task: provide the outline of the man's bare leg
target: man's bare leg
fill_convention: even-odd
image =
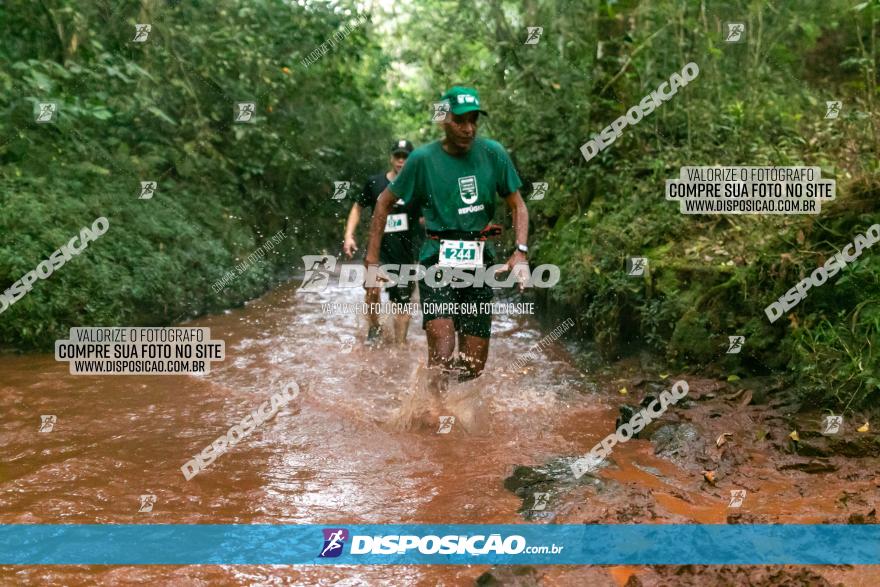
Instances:
[[[380,300],[380,288],[376,287],[366,288],[365,302],[368,309],[367,314],[369,326],[369,333],[368,338],[375,335],[371,334],[379,330],[379,315],[378,304]]]
[[[479,377],[483,370],[488,356],[489,345],[490,339],[481,337],[459,334],[458,341],[460,362],[465,370],[459,377],[459,381],[465,381]]]
[[[448,376],[452,372],[455,349],[455,330],[452,318],[436,318],[426,323],[426,333],[428,345],[429,388],[431,392],[438,394],[446,391],[448,384]]]
[[[406,313],[401,313],[394,317],[395,340],[397,344],[405,344],[410,320],[410,315]]]
[[[403,298],[407,301],[399,301],[398,308],[401,312],[394,318],[395,340],[398,345],[405,344],[411,317],[409,311],[414,306],[413,299],[416,288],[415,284],[411,283],[407,286],[409,289],[409,294]]]

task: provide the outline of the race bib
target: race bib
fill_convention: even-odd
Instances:
[[[389,233],[399,232],[408,230],[408,218],[406,213],[401,213],[397,214],[388,214],[386,221],[386,226],[384,232]]]
[[[443,240],[441,242],[439,261],[438,266],[443,267],[483,267],[483,253],[485,242],[481,241]]]

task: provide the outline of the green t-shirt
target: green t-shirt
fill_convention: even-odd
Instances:
[[[432,231],[480,231],[491,223],[495,212],[496,196],[507,197],[519,189],[522,183],[507,152],[498,142],[476,137],[471,148],[464,156],[458,157],[446,153],[439,140],[420,147],[410,154],[401,172],[389,186],[390,191],[409,205],[413,200],[420,205],[424,216],[426,229]],[[420,258],[423,263],[439,255],[440,240],[427,238],[421,247]],[[489,258],[494,258],[491,243],[486,243],[486,253]]]

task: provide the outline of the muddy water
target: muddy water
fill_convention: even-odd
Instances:
[[[595,391],[616,387],[615,373],[593,374],[578,371],[562,347],[547,348],[541,360],[513,371],[510,365],[543,335],[530,320],[497,316],[486,375],[457,389],[445,411],[459,418],[449,434],[437,434],[437,414],[412,405],[424,382],[425,339],[417,316],[406,348],[369,348],[349,338],[364,331],[357,316],[322,314],[322,302],[360,302],[359,290],[331,290],[323,294],[297,294],[293,286],[284,286],[240,309],[186,324],[211,327],[212,338],[226,340],[226,359],[205,376],[73,376],[49,354],[0,358],[0,415],[3,457],[0,472],[0,523],[312,523],[332,526],[359,523],[520,523],[522,501],[502,486],[516,464],[540,465],[562,454],[582,454],[613,428],[616,398]],[[692,472],[653,455],[649,442],[635,440],[615,449],[615,466],[597,474],[611,501],[593,503],[596,487],[586,482],[554,497],[552,513],[539,523],[596,521],[723,523],[729,513],[724,492],[701,489]],[[350,567],[195,566],[183,567],[58,567],[2,567],[0,577],[3,584],[176,584],[469,585],[489,567],[448,566]],[[180,466],[288,382],[301,385],[302,395],[189,482],[184,479]],[[813,484],[813,495],[785,505],[773,498],[784,479],[770,473],[753,478],[756,511],[791,516],[781,521],[810,522],[839,513],[835,487]],[[619,585],[648,571],[634,567],[545,568],[535,570],[529,579],[546,585]],[[824,570],[829,579],[876,584],[876,578],[852,570]],[[52,433],[38,433],[42,414],[58,416]],[[152,513],[139,513],[140,495],[156,495]],[[624,499],[637,511],[629,519],[618,516]]]

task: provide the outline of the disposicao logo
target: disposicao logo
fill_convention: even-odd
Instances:
[[[462,535],[429,536],[406,535],[353,536],[350,552],[353,555],[406,555],[411,549],[422,555],[436,555],[468,554],[473,556],[493,554],[514,555],[526,552],[539,552],[554,553],[561,552],[562,547],[552,551],[550,547],[527,547],[525,537],[518,535],[511,535],[504,538],[499,534],[490,534],[489,536],[481,535],[468,536]],[[327,554],[321,556],[339,556]],[[324,530],[326,538],[328,530]],[[329,544],[325,539],[325,545]]]
[[[426,555],[469,555],[473,556],[535,554],[557,555],[563,551],[564,545],[549,544],[528,546],[525,536],[517,534],[503,536],[499,533],[471,535],[453,535],[431,534],[423,536],[410,534],[376,535],[360,535],[343,528],[323,528],[324,543],[318,557],[323,558],[340,557],[345,549],[345,543],[350,539],[349,555],[391,555],[396,557]]]
[[[329,558],[338,557],[342,554],[344,545],[349,536],[349,530],[342,528],[331,528],[322,530],[324,537],[323,546],[318,558]]]

